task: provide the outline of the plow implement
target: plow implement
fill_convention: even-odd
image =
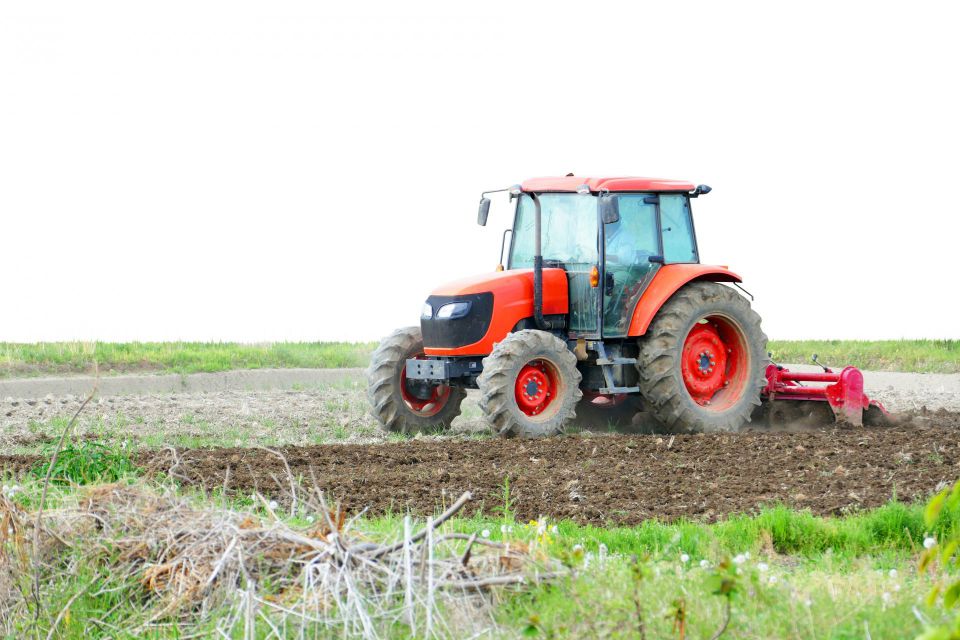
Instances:
[[[850,426],[881,425],[889,421],[890,416],[882,404],[869,398],[864,392],[864,381],[862,371],[849,365],[837,373],[826,366],[822,372],[796,372],[775,364],[769,364],[766,369],[767,386],[761,391],[768,419],[772,422],[796,420],[800,417],[818,414],[822,418],[827,417],[824,408],[828,407],[837,423]]]

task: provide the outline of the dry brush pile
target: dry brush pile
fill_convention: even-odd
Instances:
[[[376,540],[356,530],[356,519],[327,504],[322,492],[300,490],[290,501],[290,513],[307,514],[298,520],[280,518],[277,504],[254,495],[263,507],[258,511],[195,504],[182,496],[141,485],[111,484],[79,490],[74,499],[51,510],[28,510],[5,495],[0,498],[0,632],[13,636],[34,624],[53,635],[63,625],[73,602],[120,585],[129,592],[123,603],[132,610],[122,621],[91,620],[91,624],[114,633],[153,634],[173,624],[180,635],[194,633],[224,637],[287,637],[299,633],[371,638],[387,637],[397,632],[418,637],[465,637],[495,630],[491,609],[499,587],[528,583],[555,577],[564,569],[532,545],[498,543],[477,536],[444,531],[443,524],[471,499],[467,492],[438,517],[417,522],[406,517],[402,534],[391,541]],[[86,571],[96,574],[61,607],[49,606],[63,578]]]

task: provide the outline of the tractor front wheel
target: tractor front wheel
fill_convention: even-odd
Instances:
[[[698,282],[684,286],[660,309],[644,336],[639,341],[640,351],[638,362],[641,392],[651,412],[668,430],[701,432],[718,431],[736,431],[749,421],[754,408],[760,405],[760,392],[765,385],[766,349],[767,338],[761,330],[760,318],[743,297],[728,287],[714,282]]]
[[[424,351],[420,327],[406,327],[396,331],[382,341],[371,357],[371,363],[367,371],[367,393],[372,415],[377,419],[385,430],[409,434],[437,429],[447,430],[454,418],[460,414],[460,406],[466,394],[464,388],[445,385],[427,386],[406,380],[406,359],[423,357]]]
[[[557,434],[574,418],[574,409],[583,394],[580,389],[581,375],[577,368],[576,356],[570,351],[563,340],[547,332],[536,330],[523,330],[509,335],[495,346],[491,354],[483,359],[483,371],[476,381],[481,394],[479,405],[496,432],[505,437],[539,438]]]

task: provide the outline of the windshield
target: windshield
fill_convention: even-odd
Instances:
[[[598,223],[597,200],[596,196],[571,193],[547,193],[539,195],[542,212],[542,254],[545,261],[558,261],[568,264],[596,264],[598,260]],[[535,251],[535,206],[531,197],[523,194],[518,205],[510,263],[510,268],[532,268]]]

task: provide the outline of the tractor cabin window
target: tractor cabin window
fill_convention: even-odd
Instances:
[[[599,332],[600,303],[598,289],[590,286],[590,272],[599,262],[598,200],[595,196],[571,193],[540,193],[542,221],[542,253],[545,266],[559,262],[567,272],[569,286],[569,327],[572,332],[591,334]],[[515,221],[513,246],[510,263],[511,269],[532,267],[535,250],[535,206],[530,196],[522,195],[519,203]]]
[[[542,254],[545,262],[558,261],[566,265],[596,265],[598,260],[598,240],[597,201],[596,197],[567,193],[545,193],[540,195],[542,223]],[[515,222],[513,248],[510,263],[511,268],[532,268],[534,255],[535,205],[529,196],[523,195],[520,201]]]
[[[678,194],[660,194],[660,218],[664,259],[664,263],[697,263],[698,259],[690,209],[689,200],[686,195]]]

